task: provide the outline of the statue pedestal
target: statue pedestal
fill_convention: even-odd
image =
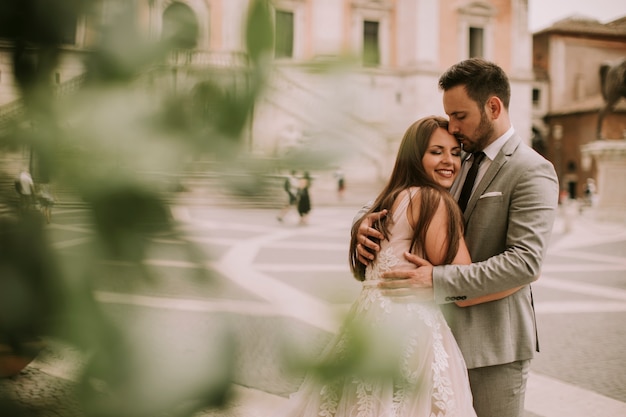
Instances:
[[[581,150],[583,158],[583,163],[586,159],[590,163],[591,159],[595,160],[597,171],[597,204],[595,208],[595,214],[599,220],[618,221],[626,221],[626,140],[598,140],[582,146]]]

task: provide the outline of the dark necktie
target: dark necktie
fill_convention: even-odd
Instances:
[[[481,163],[485,154],[482,152],[478,152],[473,154],[473,159],[472,164],[467,174],[459,199],[458,203],[462,211],[464,212],[471,195],[474,183],[476,178],[480,163]]]

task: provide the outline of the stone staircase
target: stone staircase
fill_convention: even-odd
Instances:
[[[234,193],[224,184],[229,182],[219,178],[222,174],[218,172],[208,172],[201,174],[180,176],[183,191],[167,193],[166,199],[174,204],[265,209],[281,209],[288,199],[283,189],[284,176],[280,175],[267,176],[266,181],[266,187],[256,193],[244,195]],[[313,207],[360,207],[375,197],[384,184],[380,183],[353,182],[351,178],[347,178],[347,186],[342,196],[337,195],[336,182],[331,171],[312,171],[313,182],[309,190]]]
[[[349,171],[355,168],[365,174],[360,168],[367,164],[371,172],[367,177],[379,179],[386,178],[394,159],[388,156],[389,141],[399,136],[379,124],[370,122],[357,114],[350,107],[330,106],[334,92],[332,82],[328,85],[318,78],[308,83],[301,79],[296,79],[282,68],[274,68],[268,84],[268,93],[263,98],[264,104],[273,107],[276,111],[287,115],[295,120],[300,124],[299,129],[315,136],[317,141],[321,138],[333,138],[327,145],[333,147],[337,143],[343,143],[342,150],[349,158],[344,161],[343,171]],[[316,88],[310,87],[315,84]]]
[[[283,176],[278,174],[266,176],[263,180],[263,187],[249,193],[235,192],[227,185],[234,181],[225,177],[225,174],[216,170],[207,170],[200,172],[188,171],[174,177],[170,177],[165,181],[161,195],[165,202],[171,205],[227,207],[238,208],[279,210],[288,200],[283,188]],[[376,183],[356,183],[347,178],[347,187],[341,199],[337,193],[335,180],[331,172],[312,172],[313,182],[310,191],[313,209],[319,207],[338,206],[358,208],[375,197],[382,184]],[[2,167],[0,174],[0,202],[12,210],[18,208],[19,196],[15,190],[14,181],[20,170],[21,162],[0,156]],[[76,192],[66,185],[52,182],[51,189],[55,198],[55,209],[88,209],[88,205]]]
[[[280,174],[266,175],[256,178],[259,187],[231,187],[232,183],[240,185],[243,181],[235,174],[220,172],[208,162],[207,166],[194,166],[174,177],[167,178],[158,173],[154,174],[167,180],[162,196],[168,203],[191,205],[208,205],[228,207],[241,207],[278,209],[285,204],[286,198],[282,185],[284,177]],[[369,161],[370,171],[381,169],[371,167],[381,163],[383,150],[380,140],[387,135],[377,127],[370,125],[349,112],[343,112],[337,116],[343,124],[352,126],[348,131],[350,141],[354,142],[352,147],[359,152],[365,152],[364,157]],[[294,93],[278,99],[273,105],[286,111],[304,107],[323,107],[325,97],[280,72],[271,88],[275,89],[286,88]],[[335,187],[335,182],[330,171],[313,173],[319,177],[311,191],[314,205],[345,205],[349,199],[339,199]],[[0,191],[4,197],[14,202],[19,197],[15,191],[13,181],[24,165],[23,159],[11,160],[9,155],[3,162],[4,177],[0,182]],[[88,205],[75,191],[66,186],[52,182],[51,188],[55,198],[55,208],[84,208]],[[0,134],[22,118],[24,114],[24,108],[21,100],[0,106]],[[78,76],[58,86],[55,95],[70,94],[78,90],[84,82],[84,76]],[[359,186],[352,183],[345,194],[354,196],[360,202],[363,194],[365,202],[371,196],[371,184],[363,184],[358,193]],[[294,116],[307,126],[315,125],[315,119],[307,118],[308,112],[298,110]],[[5,158],[0,150],[0,160]],[[300,106],[296,106],[294,102],[300,102]]]

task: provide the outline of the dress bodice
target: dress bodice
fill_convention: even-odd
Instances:
[[[415,265],[406,260],[403,253],[408,251],[414,234],[414,229],[410,224],[408,218],[408,210],[410,201],[417,191],[419,187],[413,187],[401,192],[397,198],[401,200],[391,214],[392,222],[389,228],[389,238],[380,242],[381,249],[375,260],[367,267],[365,281],[377,281],[381,272],[387,271],[391,269],[401,268],[406,270],[416,268]],[[366,282],[365,285],[372,284]]]

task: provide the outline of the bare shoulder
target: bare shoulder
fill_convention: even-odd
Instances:
[[[396,209],[406,198],[410,196],[412,200],[418,199],[420,198],[415,196],[420,194],[420,187],[410,187],[408,188],[403,190],[398,194],[393,203],[392,207],[392,211]]]
[[[435,202],[442,203],[444,197],[444,193],[440,190],[436,188],[430,187],[413,187],[411,199],[414,205],[417,203],[418,204],[423,200]]]
[[[411,226],[415,227],[421,211],[423,207],[428,207],[429,211],[432,209],[433,220],[439,217],[447,220],[447,210],[445,206],[445,199],[444,192],[436,188],[430,187],[415,187],[415,189],[411,196],[411,203],[407,209],[407,213]]]

